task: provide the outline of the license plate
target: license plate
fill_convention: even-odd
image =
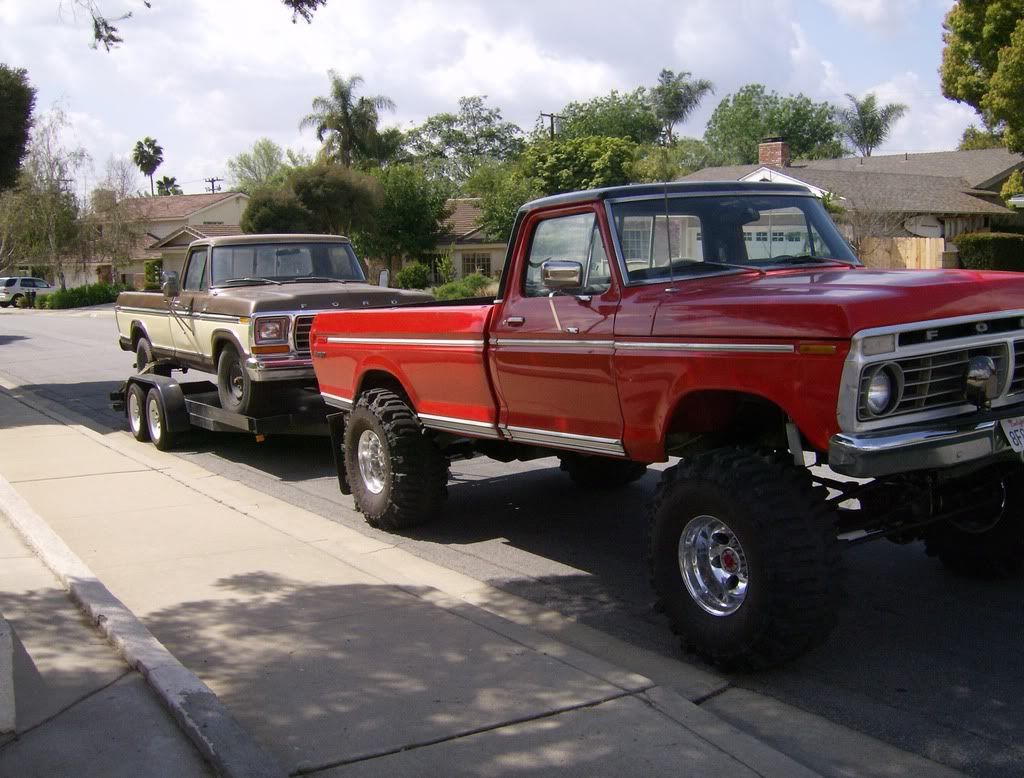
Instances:
[[[1020,453],[1024,452],[1024,416],[1000,420],[1004,432],[1011,446],[1015,452]]]

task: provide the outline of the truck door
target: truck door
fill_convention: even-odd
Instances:
[[[491,327],[490,344],[495,382],[502,404],[502,421],[513,440],[600,454],[622,454],[622,419],[612,365],[614,316],[619,302],[619,290],[611,270],[609,243],[594,206],[579,207],[528,217],[521,226],[527,237],[506,287],[505,298]],[[545,262],[578,263],[582,276],[582,288],[570,291],[556,291],[545,280]]]
[[[200,329],[200,315],[207,305],[208,291],[208,247],[198,247],[190,252],[186,262],[178,296],[171,301],[171,334],[176,354],[190,361],[202,361],[204,357]]]

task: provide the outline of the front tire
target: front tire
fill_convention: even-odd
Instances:
[[[149,438],[158,450],[165,451],[172,449],[176,439],[176,434],[169,428],[166,410],[161,397],[157,389],[149,389],[146,399],[146,415]]]
[[[242,359],[235,347],[228,345],[223,348],[218,358],[217,367],[217,383],[219,399],[223,409],[243,415],[257,415],[265,409],[267,394],[266,387],[250,378]]]
[[[565,454],[560,456],[560,469],[566,472],[574,483],[581,488],[600,490],[609,490],[623,487],[643,477],[648,467],[642,463],[599,456],[589,456],[577,454]]]
[[[945,567],[956,574],[985,579],[1002,579],[1020,575],[1024,561],[1024,469],[1018,466],[1008,469],[1001,477],[997,475],[994,484],[1002,492],[995,515],[977,517],[973,515],[956,522],[944,521],[927,527],[924,534],[926,552],[930,556],[938,557]]]
[[[361,395],[346,423],[344,453],[346,471],[356,506],[371,526],[388,531],[395,531],[425,524],[438,516],[447,496],[448,462],[441,452],[423,432],[415,413],[401,397],[389,390],[375,389]]]
[[[747,670],[771,667],[792,659],[824,641],[835,625],[842,590],[839,552],[833,516],[820,493],[799,469],[770,462],[755,452],[727,448],[702,454],[667,471],[657,491],[649,536],[651,580],[674,631],[681,635],[683,646],[725,670]]]
[[[146,408],[146,392],[140,384],[132,383],[127,391],[126,402],[126,409],[129,425],[134,438],[140,442],[148,442],[150,438]]]

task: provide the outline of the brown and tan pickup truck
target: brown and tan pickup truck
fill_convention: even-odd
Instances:
[[[224,409],[243,414],[260,414],[275,391],[298,384],[316,385],[309,346],[309,331],[317,311],[390,305],[433,299],[426,293],[385,288],[368,284],[349,239],[336,235],[274,235],[217,236],[190,244],[181,277],[172,272],[165,274],[161,292],[127,292],[120,294],[115,311],[121,349],[136,352],[136,368],[169,375],[172,369],[192,369],[216,374],[219,399]]]

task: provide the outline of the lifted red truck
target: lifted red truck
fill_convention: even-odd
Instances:
[[[431,520],[444,505],[450,458],[481,453],[503,461],[558,455],[570,477],[584,487],[621,487],[640,477],[648,464],[681,457],[662,477],[649,523],[650,573],[660,603],[685,645],[725,668],[757,668],[785,662],[821,642],[833,627],[841,597],[840,546],[867,539],[924,540],[928,551],[956,570],[983,575],[1016,573],[1024,551],[1024,274],[961,271],[871,271],[860,265],[816,198],[799,186],[752,183],[681,183],[616,188],[554,196],[526,204],[518,214],[497,298],[317,314],[311,334],[314,365],[323,398],[341,411],[330,420],[340,479],[372,526],[396,531]]]

